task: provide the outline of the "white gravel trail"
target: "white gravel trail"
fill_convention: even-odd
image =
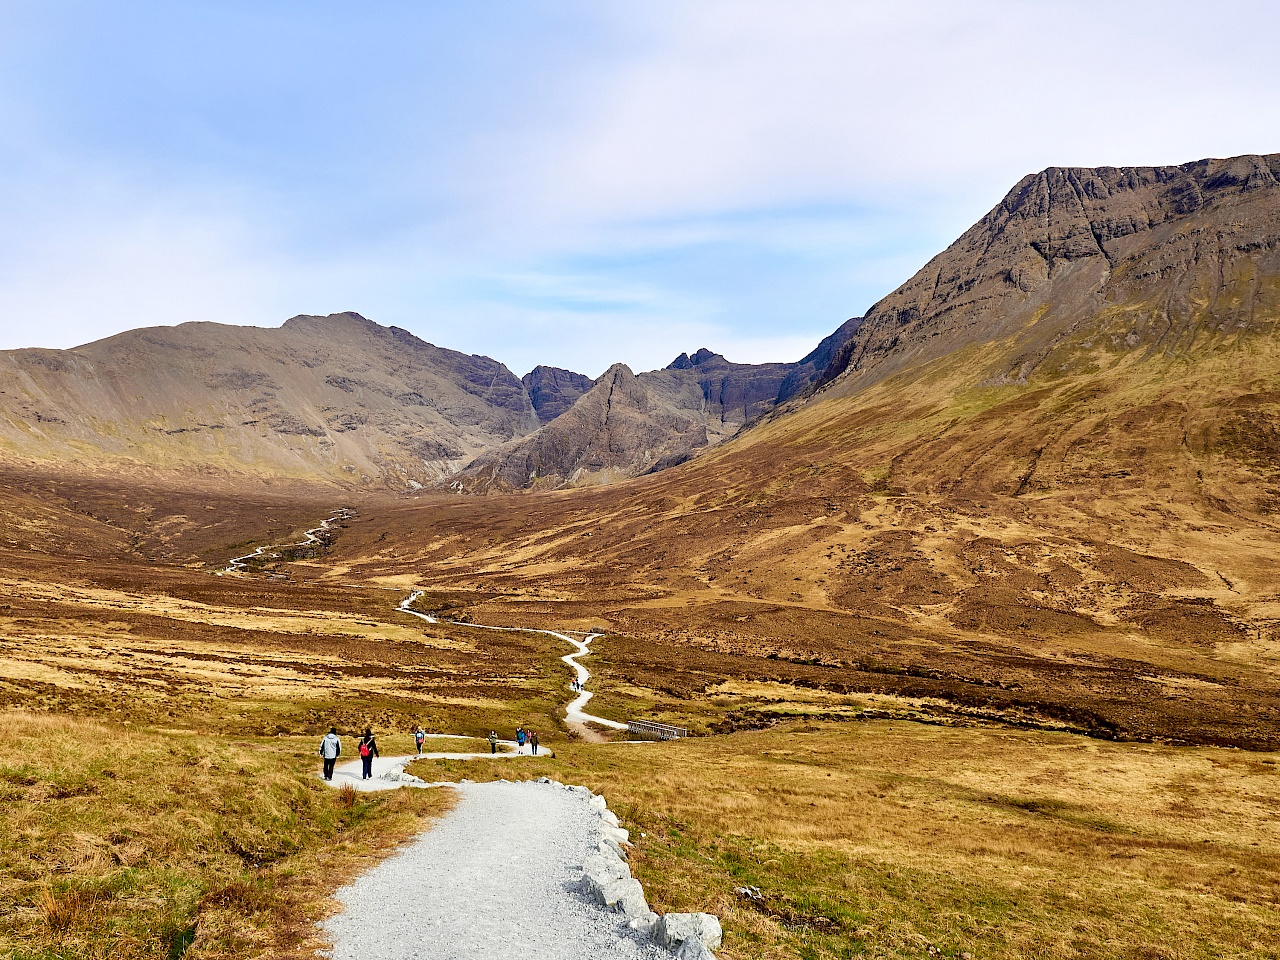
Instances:
[[[575,652],[561,657],[562,661],[574,671],[576,680],[582,686],[579,695],[566,706],[566,723],[589,740],[600,739],[586,725],[591,722],[616,730],[628,730],[628,724],[585,713],[583,709],[594,695],[584,689],[591,674],[577,659],[590,654],[590,643],[603,634],[590,633],[580,640],[561,632],[532,628],[493,626],[459,621],[444,621],[453,625],[493,631],[542,633],[554,637],[572,645],[576,648]],[[430,624],[441,622],[436,618],[412,609],[412,605],[422,593],[416,590],[397,607],[400,612],[419,618]]]
[[[585,859],[600,841],[600,817],[588,804],[586,795],[557,784],[501,782],[459,785],[460,804],[417,841],[337,893],[346,911],[325,922],[334,960],[591,960],[604,957],[671,960],[671,953],[629,932],[622,914],[609,912],[572,890]]]

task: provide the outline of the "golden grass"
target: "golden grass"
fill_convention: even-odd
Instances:
[[[142,958],[308,957],[319,946],[315,921],[330,912],[332,890],[421,829],[453,802],[449,791],[405,791],[379,796],[333,791],[316,778],[313,738],[230,738],[133,727],[19,710],[0,712],[0,792],[4,814],[0,822],[0,955],[15,960],[84,960]]]
[[[555,760],[536,761],[521,770],[603,790],[638,844],[633,863],[656,909],[709,909],[725,918],[725,960],[756,958],[919,957],[932,945],[942,955],[993,958],[1167,957],[1175,959],[1266,956],[1280,937],[1280,848],[1274,812],[1280,805],[1278,755],[1100,742],[1066,734],[985,729],[952,730],[901,721],[796,726],[667,744],[563,747]],[[425,760],[413,769],[428,779],[503,777],[504,773]],[[765,898],[757,904],[733,894],[738,886],[758,886]]]

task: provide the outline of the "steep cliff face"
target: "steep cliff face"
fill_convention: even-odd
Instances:
[[[385,328],[353,313],[322,317],[298,316],[276,330],[203,323],[136,330],[71,350],[22,350],[0,353],[0,459],[74,463],[78,469],[118,468],[130,463],[153,470],[226,472],[403,487],[434,482],[489,448],[537,429],[538,423],[522,383],[499,362],[439,348],[396,328]]]
[[[540,422],[544,424],[552,420],[570,408],[578,398],[592,388],[594,381],[588,376],[561,368],[539,365],[521,379]]]
[[[615,364],[572,407],[528,438],[479,456],[455,481],[466,489],[522,489],[608,482],[643,473],[672,462],[678,462],[708,443],[700,390],[692,380],[682,383],[672,378],[651,382],[636,376],[623,364]]]
[[[958,348],[1014,336],[1017,350],[1009,376],[1026,377],[1072,329],[1122,305],[1134,329],[1119,331],[1120,340],[1165,350],[1185,348],[1195,335],[1199,304],[1209,306],[1218,330],[1271,322],[1257,309],[1267,293],[1259,287],[1259,275],[1272,276],[1280,230],[1280,154],[1204,161],[1169,167],[1050,168],[1020,181],[1000,204],[902,286],[874,306],[846,343],[837,351],[822,380],[865,385]]]
[[[544,406],[544,427],[535,435],[483,455],[465,469],[460,481],[466,489],[513,489],[607,482],[633,477],[682,462],[701,450],[718,444],[779,403],[807,389],[856,323],[851,320],[799,363],[737,364],[703,347],[691,355],[683,353],[664,369],[634,375],[624,365],[616,365],[565,411],[551,418],[552,401]],[[560,384],[564,372],[543,368],[534,384]],[[562,403],[565,395],[559,392],[553,403]],[[600,410],[618,411],[603,417]]]

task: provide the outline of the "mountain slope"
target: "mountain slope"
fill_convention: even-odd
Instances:
[[[1010,376],[1023,377],[1042,362],[1059,339],[1078,323],[1091,321],[1112,303],[1130,310],[1132,330],[1116,331],[1123,340],[1162,350],[1186,349],[1198,330],[1194,307],[1211,305],[1219,330],[1261,322],[1258,277],[1273,275],[1276,264],[1276,221],[1280,214],[1280,154],[1201,161],[1178,166],[1125,168],[1051,168],[1021,180],[1000,204],[912,278],[871,309],[852,337],[837,351],[824,377],[865,384],[963,347],[1013,336]]]
[[[478,457],[456,480],[466,489],[550,488],[568,483],[607,482],[644,472],[664,463],[687,458],[692,450],[707,446],[708,438],[701,393],[694,382],[671,379],[654,381],[635,376],[625,364],[616,364],[567,410],[531,436]]]
[[[482,455],[462,472],[458,480],[466,490],[513,489],[610,482],[666,468],[732,436],[746,424],[807,389],[819,377],[840,345],[858,328],[854,319],[829,336],[810,354],[797,363],[736,364],[704,348],[691,355],[681,353],[667,368],[635,375],[624,365],[616,365],[564,410],[565,400],[579,384],[567,372],[540,367],[524,379],[555,399],[545,400],[540,415],[545,424],[538,433]]]
[[[453,587],[462,568],[478,598],[468,613],[485,622],[537,617],[609,626],[601,664],[630,698],[640,689],[678,723],[686,700],[727,705],[726,725],[766,725],[785,713],[780,701],[810,714],[828,697],[875,694],[877,708],[949,723],[996,715],[1016,724],[1062,725],[1103,736],[1278,748],[1280,739],[1280,296],[1280,195],[1275,158],[1249,157],[1164,168],[1047,171],[1023,181],[992,213],[866,315],[843,352],[843,367],[822,390],[670,471],[568,496],[500,497],[398,510],[368,531],[403,530],[404,561],[368,560],[367,575],[393,576],[400,561]]]
[[[160,472],[192,470],[312,479],[398,488],[433,482],[488,448],[533,431],[539,425],[521,381],[499,362],[435,347],[398,328],[384,328],[354,313],[324,317],[298,316],[276,330],[201,323],[137,330],[70,350],[19,350],[0,353],[0,456],[9,460],[63,462],[85,469],[119,470],[128,464]]]

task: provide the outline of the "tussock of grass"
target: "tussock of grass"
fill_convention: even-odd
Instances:
[[[767,958],[920,957],[932,947],[941,955],[993,958],[1169,957],[1179,960],[1263,956],[1280,938],[1280,853],[1272,826],[1280,791],[1274,758],[1231,751],[1104,743],[1066,734],[984,728],[951,729],[910,723],[869,722],[864,724],[811,724],[658,745],[566,746],[552,759],[521,764],[521,776],[580,782],[604,793],[637,842],[632,864],[657,910],[713,910],[725,919],[725,960]],[[424,760],[413,769],[428,779],[504,777],[509,771]],[[734,894],[737,887],[759,887],[759,901]]]
[[[418,831],[452,801],[447,791],[411,791],[381,797],[332,790],[315,779],[312,739],[234,740],[126,727],[12,710],[0,714],[0,787],[4,796],[4,816],[0,823],[0,956],[23,960],[126,960],[130,958],[205,958],[308,955],[316,947],[314,921],[325,914],[333,886],[367,866],[368,859]]]

